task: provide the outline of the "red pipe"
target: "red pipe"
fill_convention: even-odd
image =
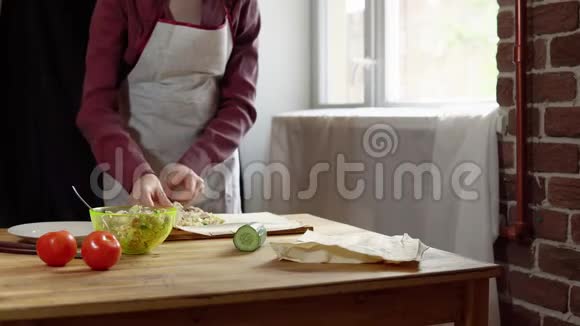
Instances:
[[[528,203],[526,180],[527,174],[527,119],[526,115],[527,107],[526,85],[527,43],[527,27],[526,0],[515,0],[515,27],[516,31],[514,53],[514,62],[516,66],[516,101],[517,131],[516,135],[517,157],[516,169],[517,177],[516,186],[517,214],[515,220],[512,218],[502,230],[502,236],[514,240],[526,234],[528,227],[525,223]]]

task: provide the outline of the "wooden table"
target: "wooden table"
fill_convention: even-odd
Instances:
[[[267,244],[256,253],[244,254],[236,251],[231,240],[215,240],[172,242],[160,246],[153,254],[145,256],[123,256],[120,263],[108,272],[92,272],[80,259],[63,268],[51,268],[46,266],[35,256],[0,254],[0,325],[133,325],[183,325],[196,323],[204,325],[300,325],[321,324],[348,325],[427,325],[454,321],[457,325],[487,325],[488,313],[488,279],[499,276],[500,270],[497,265],[478,262],[435,249],[429,249],[418,266],[302,264],[277,260],[273,251]],[[345,234],[363,231],[357,228],[307,215],[293,215],[292,218],[314,226],[317,231],[330,234]],[[5,231],[0,231],[0,240],[10,239]],[[276,239],[292,239],[298,236],[284,236]]]

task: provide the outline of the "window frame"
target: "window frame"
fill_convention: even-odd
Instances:
[[[314,108],[348,108],[371,107],[432,107],[451,106],[464,104],[481,105],[497,104],[493,97],[488,100],[447,101],[389,101],[386,84],[387,68],[394,65],[387,64],[388,57],[386,44],[392,35],[397,35],[396,31],[388,30],[387,21],[388,9],[384,2],[392,3],[391,0],[366,0],[365,17],[365,59],[372,61],[371,68],[364,68],[365,82],[365,98],[363,103],[337,103],[331,104],[321,101],[323,93],[325,73],[327,68],[325,65],[326,45],[327,22],[324,14],[327,2],[333,0],[313,0],[311,4],[312,15],[311,22],[313,31],[312,36],[312,80],[314,85],[311,97],[311,102]]]
[[[374,87],[369,87],[369,85],[375,85],[376,73],[373,69],[364,69],[365,90],[364,101],[359,103],[331,104],[325,103],[321,101],[324,93],[323,81],[326,77],[326,49],[329,49],[326,45],[327,23],[324,13],[326,7],[327,1],[323,0],[315,0],[311,2],[312,9],[312,24],[313,28],[312,41],[313,56],[312,65],[312,80],[314,84],[311,101],[314,107],[319,108],[340,108],[363,107],[370,107],[375,105]],[[376,56],[375,51],[375,44],[373,39],[375,34],[374,19],[372,14],[376,10],[367,10],[376,4],[376,0],[366,0],[365,21],[365,58],[370,58],[374,60]]]

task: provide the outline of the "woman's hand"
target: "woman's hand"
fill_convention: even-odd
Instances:
[[[204,186],[204,180],[197,175],[192,169],[182,164],[170,164],[165,167],[162,172],[160,177],[161,183],[165,192],[168,196],[170,200],[182,203],[182,204],[187,205],[194,201],[203,192]]]
[[[168,207],[172,206],[172,203],[167,196],[159,179],[153,174],[145,174],[135,182],[131,196],[133,203],[149,207],[158,207],[156,206]]]

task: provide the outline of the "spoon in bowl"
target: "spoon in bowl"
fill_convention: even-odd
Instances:
[[[82,197],[79,193],[75,187],[76,186],[72,186],[73,191],[74,191],[77,196],[85,205],[86,206],[91,210],[93,209]]]

